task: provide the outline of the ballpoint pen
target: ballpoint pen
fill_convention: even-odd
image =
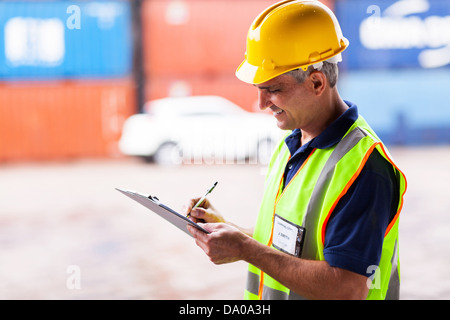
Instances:
[[[191,210],[192,212],[192,209],[196,208],[201,205],[206,198],[209,193],[211,193],[218,183],[219,182],[215,182],[211,188],[209,188],[205,194],[205,195],[202,196],[192,208]],[[188,218],[190,215],[190,211],[187,215]]]

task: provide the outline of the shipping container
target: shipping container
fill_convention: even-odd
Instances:
[[[247,32],[252,22],[261,11],[277,2],[272,0],[145,0],[142,7],[144,64],[146,83],[145,97],[147,101],[173,95],[221,95],[247,110],[255,111],[255,104],[257,100],[257,92],[253,87],[238,80],[234,75],[236,69],[244,59],[246,48],[246,40]],[[332,9],[334,1],[321,1]]]
[[[149,78],[145,93],[149,100],[175,96],[206,95],[216,95],[224,97],[248,111],[257,111],[257,92],[254,87],[238,80],[234,75],[209,78],[200,76],[186,77],[153,77]]]
[[[343,54],[342,71],[338,85],[342,97],[357,104],[361,113],[378,133],[385,143],[407,145],[450,144],[450,82],[450,1],[444,0],[402,1],[372,0],[336,0],[335,9],[344,34],[350,41],[349,47]]]
[[[57,79],[112,78],[120,78],[129,76],[132,71],[133,63],[133,40],[131,12],[130,4],[126,1],[1,1],[0,6],[0,75],[0,80]]]
[[[125,119],[136,112],[137,89],[142,83],[133,79],[133,58],[134,36],[131,15],[133,1],[2,1],[0,5],[0,25],[3,31],[0,36],[0,161],[33,160],[53,160],[81,157],[119,156],[117,145]],[[257,93],[254,87],[238,80],[233,73],[244,58],[247,31],[255,16],[274,1],[264,0],[144,0],[142,6],[144,75],[146,100],[178,95],[217,95],[225,97],[249,111],[256,110]]]
[[[269,0],[216,0],[212,1],[200,0],[148,0],[143,3],[142,11],[143,17],[143,37],[145,66],[146,74],[154,76],[164,75],[175,76],[186,76],[228,74],[233,74],[244,58],[247,32],[252,22],[261,11],[277,1]],[[332,1],[321,1],[331,7]]]
[[[341,74],[338,85],[342,97],[356,104],[360,113],[365,117],[383,141],[388,144],[409,145],[446,144],[450,143],[450,74],[446,68],[430,70],[403,69],[391,70],[354,70]]]
[[[335,9],[344,34],[350,40],[350,45],[344,53],[343,65],[347,68],[352,69],[379,68],[433,68],[450,66],[450,1],[446,0],[403,1],[381,0],[336,0]]]
[[[91,82],[87,81],[79,82],[70,81],[60,82],[27,82],[0,83],[0,161],[35,160],[54,160],[78,157],[97,157],[118,156],[118,141],[120,137],[122,126],[126,118],[135,112],[135,87],[132,80],[127,79]]]

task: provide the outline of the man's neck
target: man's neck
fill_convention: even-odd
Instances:
[[[315,123],[317,124],[312,128],[300,128],[302,133],[301,142],[301,146],[313,139],[319,135],[329,126],[337,119],[349,108],[347,104],[342,100],[338,93],[336,88],[333,88],[330,93],[328,99],[324,102],[328,107],[324,108],[324,112],[327,116]]]

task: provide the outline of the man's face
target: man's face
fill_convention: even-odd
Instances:
[[[313,88],[313,84],[308,76],[302,84],[298,83],[296,79],[289,75],[284,74],[265,82],[254,86],[258,88],[259,109],[264,110],[269,108],[272,112],[277,121],[277,126],[284,130],[292,130],[298,128],[305,129],[314,124],[316,118],[320,113],[316,97]]]

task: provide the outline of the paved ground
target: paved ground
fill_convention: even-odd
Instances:
[[[189,237],[114,190],[116,186],[154,194],[175,209],[180,209],[188,198],[202,194],[213,181],[220,181],[210,198],[230,220],[242,225],[253,224],[262,193],[264,168],[257,165],[193,165],[176,168],[164,168],[142,163],[133,159],[116,159],[37,164],[1,164],[0,172],[0,299],[241,299],[245,281],[246,265],[240,262],[221,266],[213,265]],[[450,147],[441,148],[399,149],[391,150],[394,157],[407,174],[409,186],[401,222],[400,248],[402,281],[401,299],[450,299],[450,279],[446,270],[450,257]]]

